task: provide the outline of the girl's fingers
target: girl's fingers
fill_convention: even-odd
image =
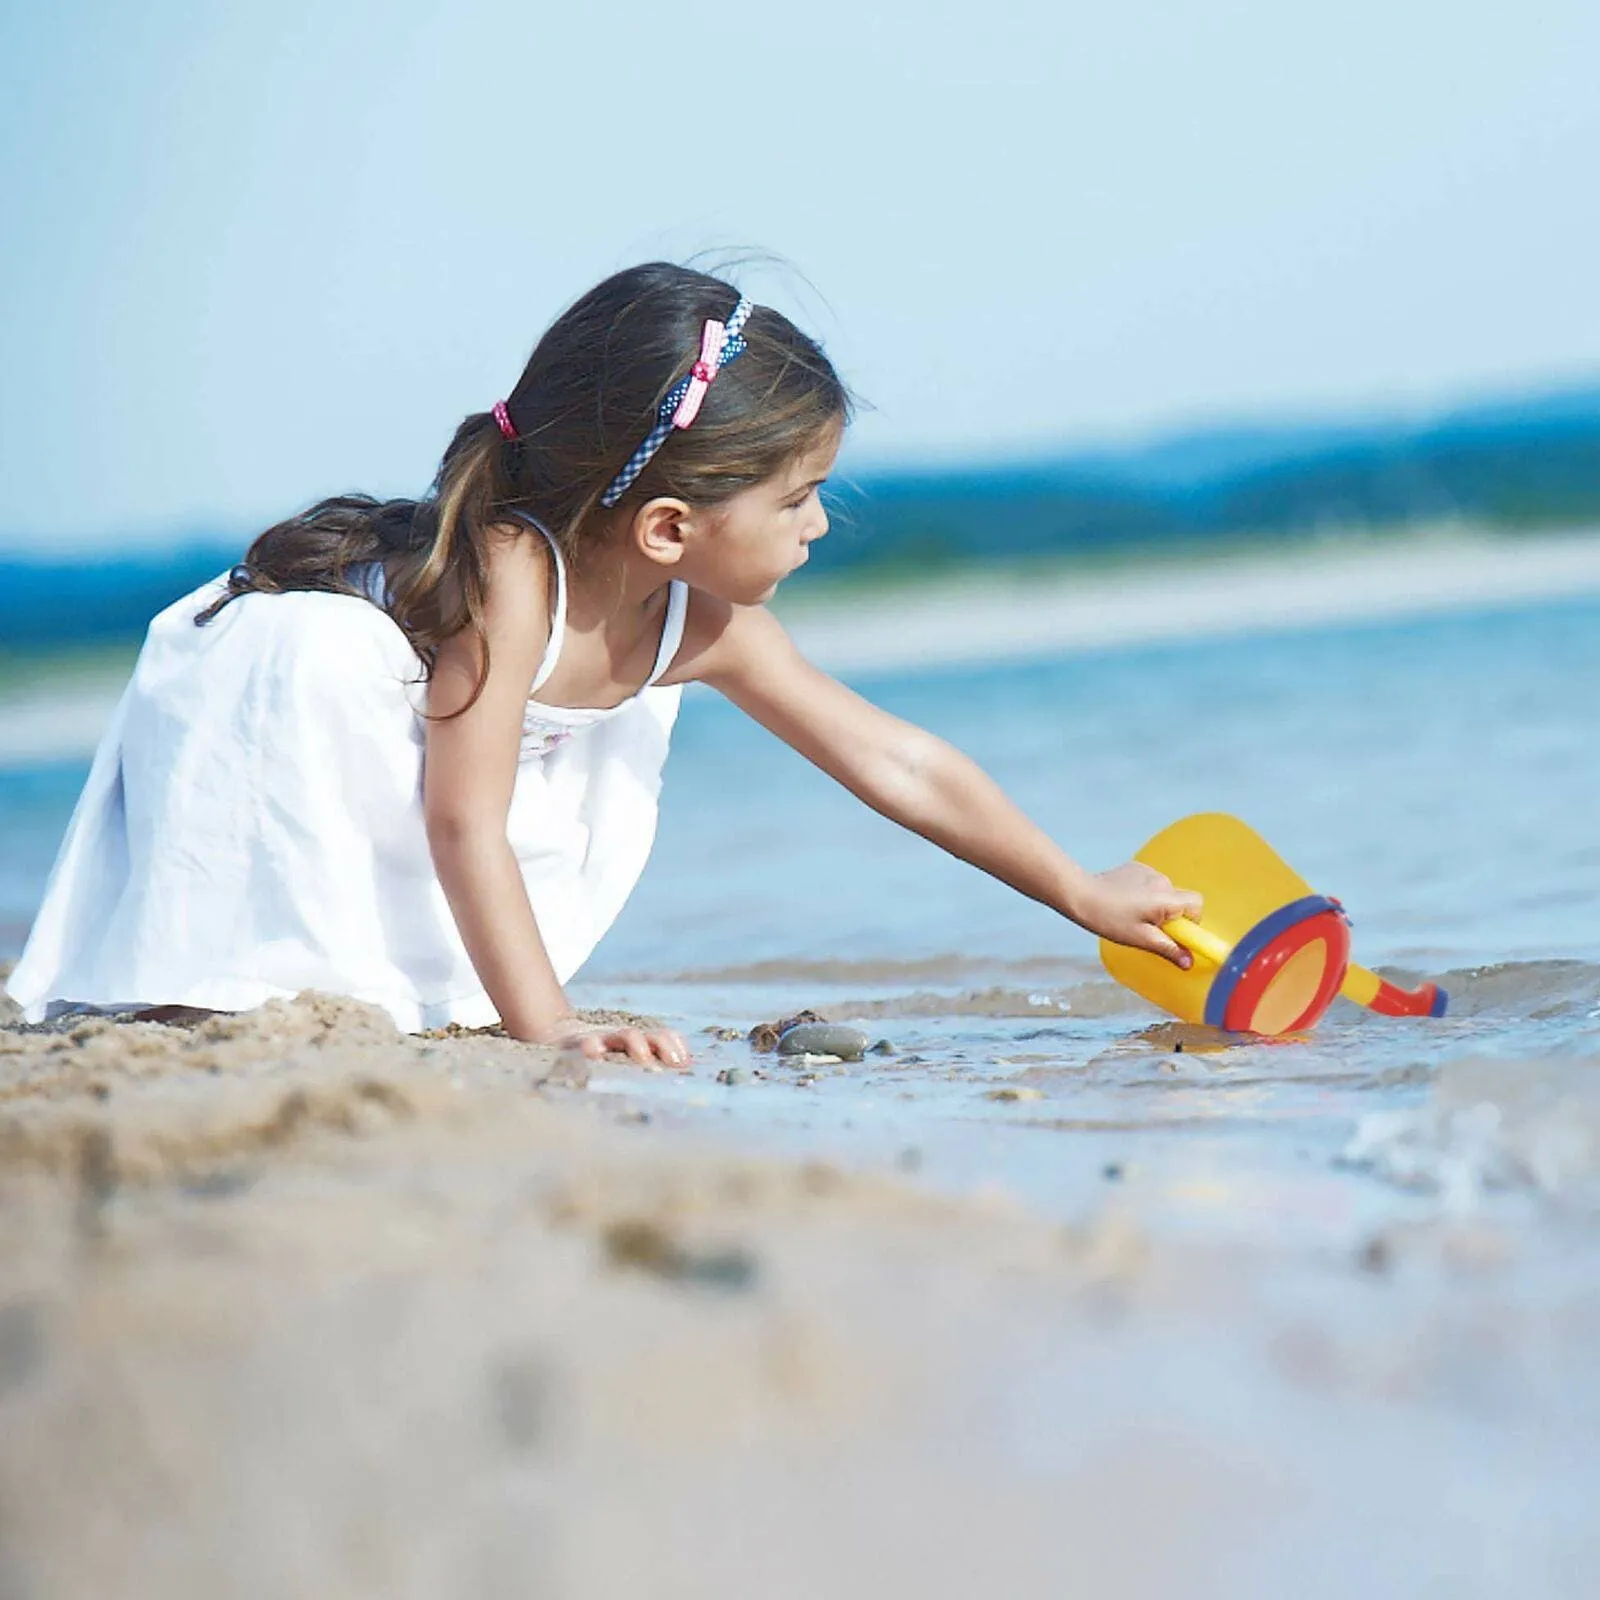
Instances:
[[[1180,968],[1186,970],[1192,965],[1192,957],[1188,951],[1181,946],[1157,926],[1147,925],[1146,935],[1142,942],[1144,948],[1167,959]]]
[[[680,1034],[670,1030],[663,1030],[651,1036],[653,1045],[664,1063],[675,1067],[685,1065],[689,1058],[689,1050],[686,1042]]]
[[[563,1047],[576,1050],[591,1060],[600,1060],[610,1053],[624,1054],[635,1064],[649,1065],[658,1060],[672,1066],[684,1066],[690,1059],[690,1050],[684,1037],[673,1030],[615,1029],[593,1028],[570,1036],[563,1041]]]

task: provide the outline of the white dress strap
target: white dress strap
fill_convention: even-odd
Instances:
[[[655,662],[644,687],[654,686],[671,665],[682,642],[687,615],[688,586],[682,581],[672,580],[669,587],[669,596],[660,644]]]
[[[551,619],[549,640],[543,657],[531,685],[530,694],[535,693],[548,681],[557,664],[564,639],[566,611],[566,579],[564,565],[560,551],[552,535],[540,523],[529,521],[544,536],[550,548],[556,575],[556,595]]]

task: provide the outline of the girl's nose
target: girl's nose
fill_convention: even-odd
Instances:
[[[821,506],[820,501],[813,529],[806,537],[806,544],[812,542],[826,535],[829,530],[829,519],[825,508]]]

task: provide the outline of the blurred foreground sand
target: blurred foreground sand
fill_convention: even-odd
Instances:
[[[1469,1219],[1394,1230],[1357,1259],[1295,1260],[1265,1227],[1258,1247],[1145,1238],[1109,1198],[1097,1216],[1068,1229],[993,1198],[952,1199],[823,1163],[756,1159],[650,1120],[626,1095],[597,1095],[551,1054],[494,1037],[400,1038],[382,1015],[350,1002],[308,997],[189,1029],[94,1020],[43,1032],[0,1021],[0,1594],[11,1600],[99,1597],[750,1596],[1588,1594],[1600,1563],[1592,1506],[1596,1388],[1579,1381],[1600,1330],[1592,1284],[1526,1305],[1504,1274],[1513,1241]]]

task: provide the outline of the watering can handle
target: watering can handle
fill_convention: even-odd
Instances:
[[[1425,983],[1414,990],[1404,990],[1365,968],[1352,963],[1340,988],[1342,996],[1379,1013],[1394,1016],[1444,1016],[1448,1003],[1448,993],[1434,983]],[[1164,924],[1163,931],[1194,955],[1219,968],[1227,961],[1232,948],[1227,942],[1187,917],[1178,917]]]
[[[1227,961],[1232,948],[1227,942],[1189,918],[1180,916],[1163,924],[1162,931],[1194,955],[1219,968]]]

